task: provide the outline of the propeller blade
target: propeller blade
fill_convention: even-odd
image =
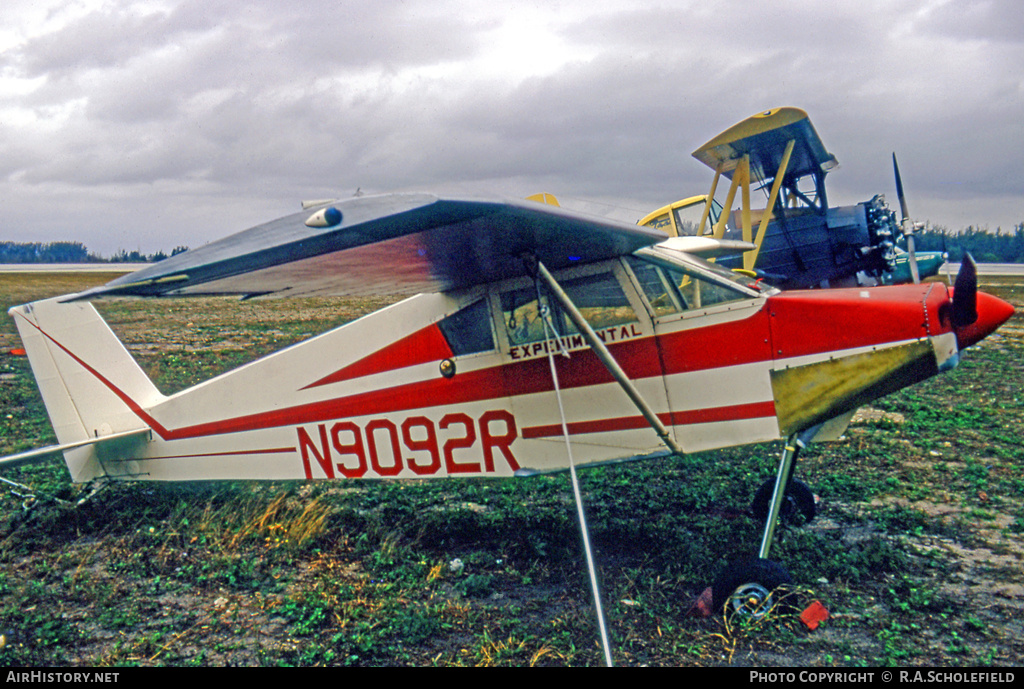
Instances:
[[[901,219],[902,229],[907,241],[907,250],[909,257],[909,263],[912,279],[914,284],[920,283],[920,274],[916,258],[916,253],[913,233],[914,229],[913,221],[909,217],[908,207],[904,191],[895,151],[892,155],[898,197],[901,211]]]
[[[907,249],[909,257],[909,262],[912,280],[914,284],[920,283],[920,274],[916,258],[915,241],[912,229],[910,233],[906,234],[907,242]]]
[[[909,218],[909,213],[897,160],[895,152],[892,153],[897,192],[897,196],[900,204],[901,214],[901,221],[905,221]]]
[[[959,328],[973,324],[978,318],[977,303],[977,267],[973,258],[968,252],[964,257],[954,287],[951,321],[954,327]]]

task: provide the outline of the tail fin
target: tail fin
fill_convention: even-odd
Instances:
[[[84,302],[61,303],[57,298],[14,307],[9,312],[14,318],[43,398],[46,409],[60,444],[64,445],[147,428],[145,410],[165,399],[91,304]],[[91,448],[64,452],[73,479],[78,480],[91,456]]]

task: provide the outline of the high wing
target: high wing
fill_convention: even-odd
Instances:
[[[170,258],[73,297],[79,299],[105,295],[163,296],[168,295],[224,294],[255,296],[407,295],[426,292],[442,292],[528,274],[522,257],[528,254],[555,270],[579,263],[598,261],[626,254],[664,240],[664,235],[652,229],[567,211],[556,206],[527,201],[441,198],[430,194],[393,194],[357,197],[334,202],[275,220]]]

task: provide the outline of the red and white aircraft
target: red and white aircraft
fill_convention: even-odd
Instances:
[[[3,467],[62,453],[74,480],[323,479],[519,476],[567,469],[566,431],[578,465],[788,439],[772,494],[760,557],[765,558],[800,444],[839,436],[857,406],[957,365],[961,350],[987,336],[1014,313],[1009,304],[977,291],[973,270],[966,264],[952,295],[942,283],[859,289],[780,292],[690,255],[686,238],[666,239],[661,232],[526,201],[451,199],[417,194],[352,198],[323,204],[170,258],[93,290],[11,308],[60,444],[0,460]],[[406,293],[415,296],[171,396],[161,394],[87,300],[108,295],[156,296],[224,293],[253,296]]]

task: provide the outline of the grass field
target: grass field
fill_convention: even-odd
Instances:
[[[22,485],[0,493],[0,665],[593,665],[602,659],[568,477],[430,482],[114,484],[94,494],[68,481],[63,465],[51,462],[6,473]],[[580,477],[597,557],[615,662],[620,665],[1005,666],[1024,663],[1024,286],[1009,278],[982,278],[982,288],[1014,303],[1019,311],[997,334],[965,353],[960,368],[881,401],[838,442],[810,446],[796,472],[821,498],[819,517],[806,527],[783,529],[771,556],[791,569],[802,603],[820,599],[832,615],[818,630],[810,632],[790,613],[776,613],[755,623],[690,615],[692,602],[729,559],[756,551],[761,529],[747,509],[755,489],[774,472],[780,446],[765,445],[587,470]],[[165,394],[381,306],[384,301],[201,299],[105,302],[97,305]],[[4,316],[0,335],[0,455],[54,442],[26,359],[5,354],[19,345],[12,322]],[[112,277],[92,274],[0,275],[0,306],[83,289]]]

